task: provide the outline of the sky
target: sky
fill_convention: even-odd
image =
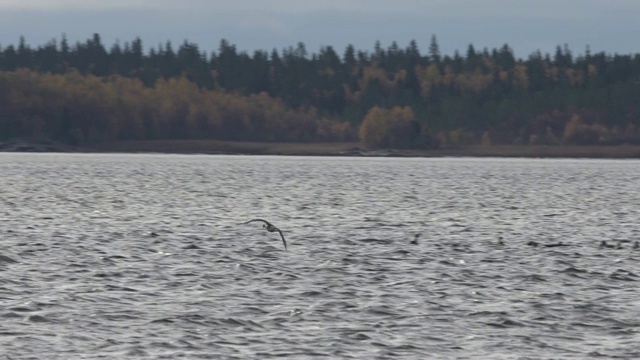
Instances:
[[[470,43],[477,49],[492,49],[507,44],[514,50],[516,57],[525,58],[536,51],[553,54],[557,45],[567,44],[575,55],[584,54],[587,45],[594,52],[629,54],[640,53],[640,0],[321,0],[109,0],[0,0],[0,46],[16,45],[22,35],[31,47],[39,46],[53,39],[60,40],[64,34],[70,43],[83,42],[98,33],[106,47],[140,38],[146,51],[170,40],[175,49],[186,40],[208,52],[217,50],[221,39],[225,39],[242,51],[282,49],[304,43],[309,53],[317,52],[322,46],[333,46],[339,54],[351,43],[358,50],[372,51],[377,40],[385,49],[395,40],[400,47],[405,47],[414,39],[422,53],[426,55],[432,34],[436,36],[441,53],[451,55],[457,49],[463,56]]]

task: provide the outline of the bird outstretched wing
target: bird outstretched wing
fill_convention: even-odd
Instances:
[[[276,228],[280,235],[282,239],[284,246],[285,250],[287,250],[287,243],[283,234],[282,231]]]
[[[241,224],[247,224],[253,222],[262,222],[266,225],[265,226],[269,232],[277,231],[280,235],[282,239],[285,250],[287,250],[287,243],[283,234],[281,230],[273,225],[269,222],[263,219],[256,218],[243,223]]]
[[[272,224],[267,221],[262,219],[257,218],[245,222],[240,225],[248,224],[254,222],[262,222],[266,224],[267,225],[271,225],[272,227]]]

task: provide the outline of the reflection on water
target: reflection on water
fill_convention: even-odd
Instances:
[[[638,284],[640,251],[631,246],[640,238],[640,161],[500,159],[405,159],[136,155],[0,154],[0,354],[14,358],[269,358],[279,356],[294,358],[535,358],[640,357]],[[274,223],[286,236],[290,250],[285,253],[278,233],[267,232],[257,223],[238,225],[258,216]],[[598,248],[602,240],[625,249]],[[544,247],[558,242],[568,246]]]

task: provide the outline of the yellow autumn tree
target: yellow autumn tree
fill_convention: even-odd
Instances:
[[[441,76],[440,70],[437,64],[431,64],[426,67],[419,66],[421,65],[416,65],[415,70],[417,76],[419,80],[421,91],[421,96],[426,99],[430,96],[431,87],[434,86],[439,85],[442,79],[442,74]]]
[[[360,126],[359,133],[360,140],[362,144],[368,147],[390,147],[397,148],[408,147],[412,145],[415,137],[419,132],[419,126],[416,124],[413,110],[409,107],[395,107],[391,109],[384,109],[376,106],[370,109]]]
[[[526,66],[524,64],[518,63],[520,64],[515,65],[514,70],[513,68],[514,80],[515,84],[521,88],[526,89],[528,89],[530,83],[528,75]]]
[[[492,143],[491,138],[488,131],[485,131],[482,136],[481,141],[481,145],[487,147],[493,146],[492,145]]]
[[[367,147],[374,147],[381,146],[387,142],[388,132],[388,122],[386,118],[386,110],[376,106],[369,110],[362,123],[359,130],[359,136],[361,143]]]
[[[574,114],[565,127],[563,139],[566,143],[580,145],[593,145],[598,143],[602,140],[607,138],[609,134],[606,128],[598,124],[589,125],[582,122],[580,115]]]

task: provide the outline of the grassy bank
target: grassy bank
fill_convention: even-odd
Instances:
[[[375,150],[365,149],[358,143],[275,143],[237,142],[206,140],[159,140],[157,141],[130,141],[100,144],[85,150],[91,152],[112,152],[135,153],[141,152],[164,153],[176,153],[189,154],[193,153],[212,154],[284,155],[331,156],[387,156],[410,157],[441,157],[445,156],[466,157],[505,157],[580,158],[640,158],[640,146],[625,145],[621,146],[515,146],[511,145],[497,146],[471,146],[455,148],[428,150]]]
[[[175,140],[129,141],[97,144],[93,146],[75,147],[48,140],[37,140],[16,139],[9,141],[0,142],[0,151],[11,152],[73,152],[96,153],[163,153],[186,154],[227,154],[325,156],[382,156],[405,157],[499,157],[552,158],[640,158],[640,145],[605,146],[519,146],[511,145],[489,146],[471,146],[426,150],[413,150],[365,149],[358,143],[283,143],[245,142],[237,142],[210,140]]]
[[[107,152],[120,152],[133,153],[142,152],[190,154],[194,153],[209,154],[240,154],[263,155],[339,155],[349,152],[353,152],[358,150],[359,143],[276,143],[219,141],[215,140],[154,140],[152,141],[128,141],[109,143],[102,143],[86,149],[90,151]]]

